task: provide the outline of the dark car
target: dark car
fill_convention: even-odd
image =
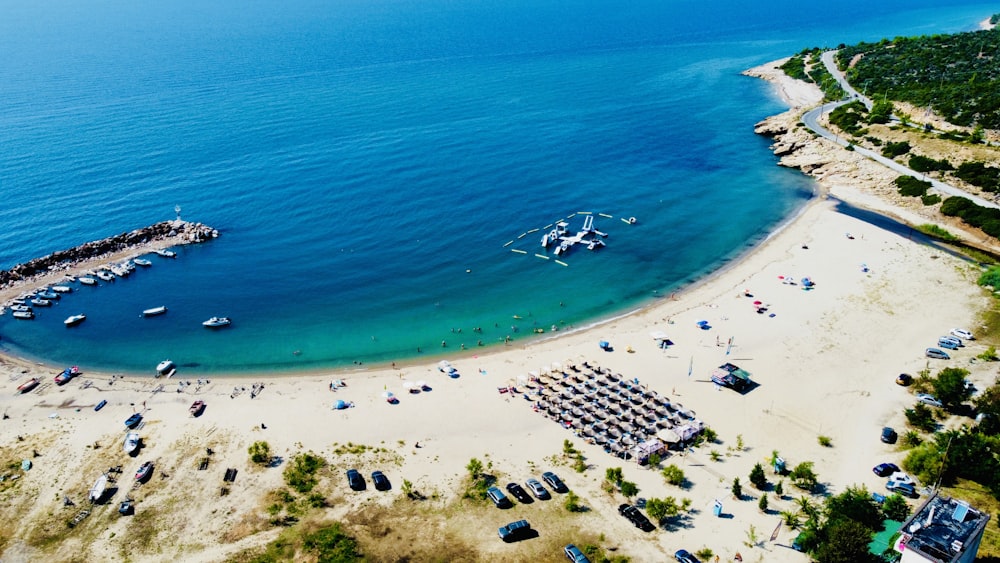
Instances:
[[[564,548],[564,553],[569,560],[574,563],[590,563],[590,561],[579,548],[572,544],[567,544]]]
[[[566,486],[557,475],[552,472],[546,472],[542,474],[543,479],[547,484],[551,486],[553,490],[559,493],[565,492],[568,490]]]
[[[648,532],[653,530],[656,528],[643,513],[641,510],[634,506],[629,504],[621,504],[618,510],[621,515],[625,517],[636,527],[643,531]]]
[[[391,485],[389,481],[385,475],[380,471],[374,471],[371,475],[374,484],[375,490],[383,491],[391,489]]]
[[[873,468],[873,472],[880,477],[885,477],[899,471],[899,467],[892,463],[881,463]]]
[[[499,508],[504,508],[512,505],[509,499],[496,487],[490,487],[487,491],[488,498]]]
[[[525,537],[531,532],[531,527],[527,520],[519,520],[500,527],[498,530],[498,534],[501,539],[506,542],[516,541]]]
[[[682,549],[675,552],[674,556],[677,561],[681,563],[700,563],[700,561],[692,554],[686,550]]]
[[[889,490],[911,498],[915,498],[919,496],[913,484],[908,482],[895,481],[891,479],[886,482],[886,488]]]
[[[549,492],[542,485],[538,480],[532,478],[526,481],[526,485],[533,495],[537,498],[541,500],[546,500],[551,498]]]
[[[506,490],[519,502],[523,504],[529,504],[533,502],[532,497],[518,484],[513,482],[506,485]]]
[[[897,433],[893,428],[889,427],[883,427],[880,438],[883,443],[892,444],[896,443],[897,437]]]
[[[351,489],[357,491],[364,490],[366,487],[366,483],[360,473],[355,469],[351,469],[347,471],[347,478]]]

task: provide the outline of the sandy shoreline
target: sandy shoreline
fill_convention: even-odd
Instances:
[[[915,373],[928,364],[922,350],[955,325],[971,329],[988,296],[973,283],[979,268],[921,242],[922,236],[901,236],[836,211],[827,191],[861,207],[872,207],[869,195],[842,187],[840,175],[819,179],[820,194],[769,238],[717,273],[632,314],[605,320],[591,327],[501,348],[449,356],[461,376],[452,380],[437,370],[437,358],[354,370],[325,370],[292,376],[234,376],[203,381],[85,373],[61,388],[49,382],[56,369],[6,357],[0,364],[9,392],[0,397],[0,446],[4,463],[32,458],[35,466],[3,490],[8,520],[19,524],[0,533],[2,561],[52,560],[221,561],[244,548],[269,542],[281,531],[267,524],[265,493],[282,485],[281,469],[258,469],[248,462],[247,448],[254,440],[267,440],[275,454],[288,458],[306,450],[322,454],[335,469],[323,489],[330,502],[321,517],[344,522],[349,531],[379,547],[373,560],[428,559],[438,540],[468,546],[485,559],[557,561],[558,546],[589,534],[637,561],[664,560],[681,547],[693,551],[707,546],[727,561],[739,550],[746,561],[806,561],[787,546],[796,533],[783,527],[777,540],[750,549],[743,544],[752,525],[764,540],[794,501],[774,499],[767,515],[757,509],[758,492],[745,485],[746,500],[732,500],[728,485],[777,450],[792,464],[813,460],[821,480],[833,494],[854,483],[883,491],[869,468],[882,461],[899,461],[903,454],[877,441],[881,426],[903,427],[902,409],[912,398],[892,381],[898,372]],[[669,485],[655,472],[612,457],[531,409],[529,401],[497,391],[531,372],[587,360],[639,381],[680,403],[717,432],[721,442],[664,460],[682,467],[691,485],[683,490]],[[561,500],[517,506],[501,513],[492,507],[459,501],[466,462],[473,457],[490,461],[501,485],[554,469],[592,511],[575,516],[561,511]],[[673,531],[641,534],[616,514],[621,498],[600,490],[605,468],[618,466],[640,487],[640,496],[690,498],[695,511]],[[157,474],[149,484],[128,493],[137,501],[136,516],[120,519],[115,510],[124,490],[69,533],[63,522],[79,509],[93,480],[109,466],[124,465],[124,478],[144,459],[156,459]],[[379,536],[365,515],[374,510],[411,506],[398,490],[404,478],[426,495],[434,534],[390,519],[393,536]],[[726,360],[749,370],[759,386],[745,395],[714,387],[707,375]],[[395,486],[387,493],[348,491],[342,475],[345,468],[383,469]],[[497,543],[496,526],[523,517],[543,533],[541,538],[511,545]],[[136,459],[122,453],[123,420],[135,411],[144,412],[143,449]],[[986,346],[977,342],[932,369],[953,365],[971,369],[974,382],[992,381],[992,368],[968,360]],[[809,85],[783,80],[778,90],[796,109],[814,103]],[[580,474],[556,459],[566,439],[583,452],[591,468]],[[154,515],[156,530],[149,544],[135,545],[145,515]],[[27,395],[14,395],[17,384],[35,373],[46,383]],[[227,496],[218,496],[223,468],[240,471]],[[186,408],[197,398],[208,403],[204,415],[192,419]],[[675,345],[660,350],[650,333],[665,331]],[[364,453],[337,453],[348,442],[374,448]],[[425,381],[432,390],[410,394],[403,383]],[[713,517],[709,506],[721,498],[727,518]],[[213,450],[207,472],[196,469],[207,448]],[[354,409],[331,410],[335,400],[354,402]],[[388,405],[381,394],[395,392],[400,404]],[[346,386],[331,392],[330,379],[345,379]],[[799,280],[808,275],[817,285],[805,291]],[[830,436],[833,448],[818,445],[819,435]],[[597,341],[610,340],[613,352],[599,350]],[[100,399],[109,402],[99,413],[92,408]],[[259,382],[265,386],[253,399],[250,392]],[[454,522],[455,504],[465,507]],[[78,507],[63,507],[64,495]],[[38,540],[58,534],[58,543]],[[786,493],[801,495],[786,482]]]

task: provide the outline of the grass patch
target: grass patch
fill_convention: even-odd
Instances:
[[[933,224],[920,224],[914,228],[924,234],[943,241],[950,242],[955,242],[960,240],[960,238],[954,235],[945,229]]]

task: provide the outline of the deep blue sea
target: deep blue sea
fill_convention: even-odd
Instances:
[[[208,244],[179,248],[177,260],[155,258],[153,267],[96,288],[82,287],[30,322],[0,316],[0,346],[15,354],[94,369],[149,373],[161,359],[171,358],[189,375],[347,367],[469,349],[529,337],[539,328],[580,326],[639,306],[707,275],[767,236],[812,195],[811,180],[776,166],[765,139],[753,135],[753,123],[785,109],[766,83],[739,75],[741,70],[812,47],[906,35],[967,31],[1000,8],[996,3],[926,0],[821,3],[682,0],[591,1],[317,0],[243,1],[0,0],[0,269],[75,245],[173,218],[176,204],[185,219],[214,225],[223,235]],[[558,263],[539,257],[541,231],[519,236],[567,217],[572,231],[582,226],[583,212],[601,213],[595,225],[609,235],[600,251],[575,248]],[[234,319],[229,330],[207,331],[200,322],[218,314]],[[89,318],[72,330],[61,320],[81,311]],[[168,314],[143,320],[140,310],[166,305]]]

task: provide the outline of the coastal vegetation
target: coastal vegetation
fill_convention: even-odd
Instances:
[[[919,107],[927,107],[951,123],[963,126],[979,126],[989,129],[1000,129],[1000,60],[995,56],[1000,50],[1000,30],[984,30],[965,33],[884,39],[878,42],[864,42],[849,46],[841,45],[836,59],[840,69],[845,71],[848,81],[864,93],[876,99],[905,101]]]
[[[827,70],[820,59],[823,50],[819,48],[808,48],[793,56],[780,67],[788,75],[799,80],[817,84],[823,92],[825,100],[834,100],[842,98],[844,93],[839,84]]]

